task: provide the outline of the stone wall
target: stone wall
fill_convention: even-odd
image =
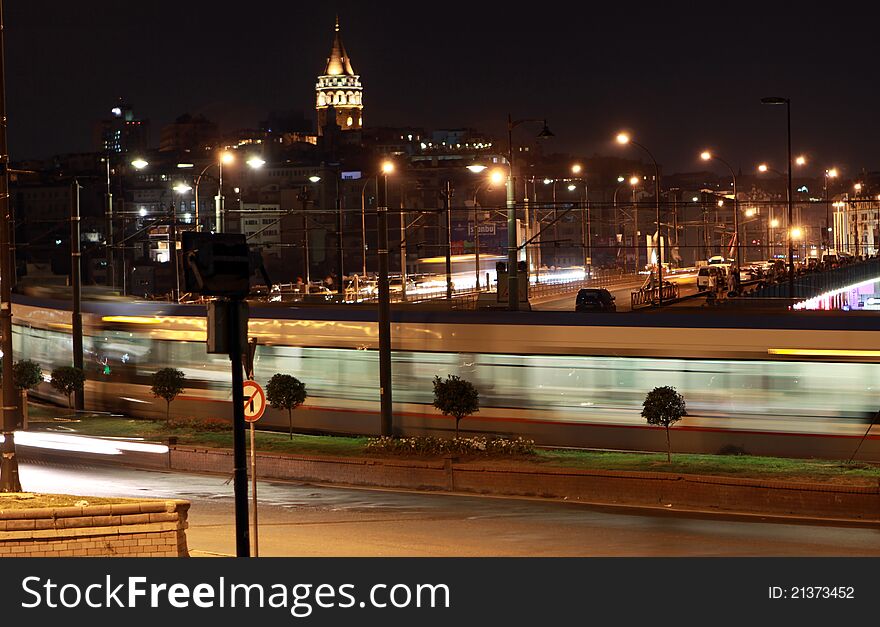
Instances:
[[[0,557],[71,557],[90,556],[121,557],[188,557],[186,534],[189,502],[180,500],[167,500],[91,506],[0,510]]]

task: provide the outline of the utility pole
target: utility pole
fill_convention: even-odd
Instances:
[[[400,253],[401,279],[401,302],[407,303],[407,256],[408,256],[406,239],[407,233],[407,227],[406,222],[407,218],[406,205],[406,181],[401,180],[400,189]]]
[[[3,16],[3,2],[0,0],[0,328],[3,371],[9,375],[2,377],[2,433],[4,440],[0,454],[0,492],[21,492],[14,438],[14,432],[17,425],[18,403],[20,398],[17,394],[11,374],[13,370],[12,315],[11,285],[12,281],[12,261],[10,257],[10,213],[8,168],[9,162],[7,143],[7,122],[5,88],[5,36]]]
[[[344,223],[343,208],[343,202],[341,190],[341,172],[338,166],[335,171],[336,187],[336,203],[337,225],[337,266],[338,270],[337,289],[338,294],[343,295],[345,290],[344,281],[344,255],[343,232]]]
[[[81,305],[81,259],[79,194],[81,187],[78,180],[74,179],[71,185],[70,224],[70,231],[71,263],[70,278],[72,290],[72,308],[71,321],[72,327],[73,361],[74,368],[84,371],[83,352],[83,335]],[[83,389],[76,389],[75,394],[75,410],[80,411],[84,410],[84,393]]]
[[[388,274],[389,266],[387,206],[387,173],[384,168],[377,178],[378,278],[378,320],[380,387],[380,407],[381,411],[380,432],[381,436],[391,436],[393,431],[392,383],[391,356],[390,301]]]
[[[453,295],[451,254],[452,228],[451,216],[452,204],[452,195],[453,193],[451,181],[447,179],[444,192],[445,196],[446,214],[446,250],[445,254],[446,278],[446,300],[451,301]]]
[[[107,230],[106,241],[106,256],[108,280],[108,284],[115,289],[116,286],[116,274],[114,264],[114,252],[113,247],[114,241],[113,226],[113,199],[111,183],[111,161],[110,152],[108,151],[105,157],[106,173],[106,226]]]

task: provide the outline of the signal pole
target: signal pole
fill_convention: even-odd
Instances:
[[[12,375],[13,365],[11,293],[12,275],[12,261],[10,257],[10,215],[8,167],[9,159],[7,144],[7,119],[5,89],[5,35],[3,17],[3,4],[0,0],[0,337],[0,348],[3,352],[2,361],[3,372],[7,375],[2,377],[2,433],[4,440],[0,454],[0,492],[21,492],[14,438],[14,431],[17,425],[18,404],[19,398],[16,392]]]

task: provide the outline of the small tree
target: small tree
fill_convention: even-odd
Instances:
[[[469,416],[479,411],[479,393],[473,384],[454,375],[449,375],[445,381],[436,376],[433,381],[434,393],[434,401],[433,405],[445,415],[455,417],[455,436],[457,439],[459,432],[459,423],[462,418]]]
[[[292,440],[292,411],[304,403],[308,395],[304,384],[294,376],[277,373],[271,377],[266,388],[267,402],[275,409],[282,409],[287,410],[289,422],[289,436]]]
[[[666,430],[667,446],[667,460],[671,462],[671,452],[669,430],[670,426],[679,421],[682,417],[687,415],[685,399],[672,387],[664,386],[655,388],[648,393],[643,404],[643,410],[641,414],[650,425],[664,426]]]
[[[151,391],[155,397],[164,399],[166,402],[166,419],[170,419],[170,404],[178,395],[184,391],[184,385],[185,375],[182,371],[169,367],[160,370],[152,375],[152,384]]]
[[[43,381],[42,370],[39,364],[31,360],[23,360],[13,364],[13,376],[15,387],[22,391],[34,389],[39,383]]]
[[[81,391],[84,389],[85,377],[83,370],[79,368],[71,366],[62,366],[52,370],[50,382],[53,388],[67,396],[69,410],[72,406],[71,401],[71,395],[76,391]]]

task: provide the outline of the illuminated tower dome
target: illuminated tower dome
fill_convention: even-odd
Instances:
[[[323,129],[327,124],[330,107],[335,111],[336,122],[342,130],[362,129],[362,115],[363,107],[362,94],[363,90],[359,75],[355,74],[341,38],[338,17],[335,26],[335,34],[332,49],[323,75],[319,76],[316,86],[318,126],[318,133],[323,135]]]

